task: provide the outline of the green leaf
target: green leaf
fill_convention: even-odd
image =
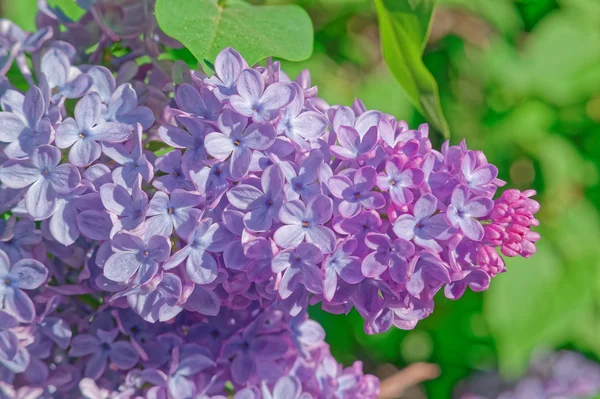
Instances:
[[[194,55],[199,60],[207,59],[212,60],[224,48],[230,46],[241,53],[250,65],[270,56],[296,61],[307,59],[313,52],[313,32],[312,23],[307,13],[300,7],[296,5],[266,6],[253,6],[241,0],[158,0],[156,6],[156,14],[159,25],[164,32],[183,43]]]
[[[486,317],[497,344],[500,370],[509,375],[517,375],[524,370],[532,352],[537,348],[556,348],[581,339],[582,326],[589,324],[590,314],[594,314],[594,296],[597,291],[597,261],[600,257],[600,250],[597,244],[600,240],[600,216],[594,207],[584,199],[577,203],[572,201],[556,219],[543,222],[544,229],[540,229],[541,240],[536,243],[538,250],[531,258],[506,258],[508,272],[495,278],[485,295]],[[597,330],[594,338],[597,342]]]
[[[37,9],[36,0],[22,0],[18,1],[8,1],[2,2],[2,18],[9,19],[18,25],[23,29],[29,31],[35,30],[35,13]]]
[[[85,12],[75,1],[71,0],[48,0],[48,4],[52,7],[56,7],[60,9],[63,13],[71,19],[75,21],[79,20],[85,13]]]
[[[403,0],[375,0],[379,23],[382,50],[384,58],[392,74],[403,89],[417,110],[426,117],[433,128],[442,133],[445,138],[449,138],[449,128],[442,111],[439,96],[437,83],[422,61],[422,51],[428,35],[431,16],[434,0],[419,0],[415,1]]]
[[[401,19],[403,27],[413,42],[417,43],[421,43],[421,51],[423,51],[427,43],[431,27],[432,16],[435,6],[437,0],[420,0],[416,1],[404,0],[382,0],[388,11],[394,13],[396,18]]]

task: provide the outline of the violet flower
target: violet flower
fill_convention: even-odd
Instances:
[[[217,121],[220,133],[209,133],[205,139],[205,143],[206,151],[212,156],[220,160],[224,160],[231,155],[230,166],[230,173],[233,178],[238,180],[245,176],[249,169],[252,154],[252,150],[264,150],[270,147],[274,143],[276,134],[274,129],[271,125],[265,124],[256,124],[247,125],[247,118],[226,109]]]
[[[107,142],[112,143],[125,141],[130,134],[129,128],[125,125],[113,122],[103,122],[101,114],[101,101],[100,97],[97,93],[93,92],[88,94],[77,103],[74,114],[76,119],[68,118],[59,125],[56,132],[56,146],[62,149],[71,147],[69,154],[69,161],[74,165],[81,167],[87,166],[100,157],[101,151],[101,145],[97,142]]]
[[[42,145],[32,151],[30,158],[22,160],[9,160],[0,167],[0,179],[2,183],[11,188],[28,188],[25,197],[25,205],[27,210],[32,217],[39,220],[49,218],[55,210],[58,195],[70,193],[80,182],[81,178],[79,172],[75,166],[68,164],[59,165],[61,154],[58,148],[48,145]]]
[[[339,205],[338,209],[341,215],[346,218],[350,218],[356,216],[363,209],[379,209],[386,205],[385,197],[381,193],[371,191],[375,184],[376,178],[376,170],[371,166],[364,166],[355,172],[353,182],[346,176],[337,175],[332,177],[328,180],[328,186],[331,191],[332,195],[343,200]]]
[[[33,259],[22,259],[11,265],[11,263],[5,252],[0,250],[0,308],[5,310],[16,317],[20,321],[27,323],[32,321],[35,316],[35,310],[33,302],[30,298],[23,290],[32,290],[37,288],[44,283],[48,275],[46,267],[39,262]]]
[[[306,205],[302,201],[296,200],[286,202],[282,207],[279,213],[279,220],[285,225],[276,230],[273,236],[276,244],[284,248],[291,248],[296,247],[305,240],[309,243],[313,244],[325,253],[331,253],[335,246],[335,235],[333,231],[322,225],[331,219],[332,211],[332,200],[324,195],[318,195]]]

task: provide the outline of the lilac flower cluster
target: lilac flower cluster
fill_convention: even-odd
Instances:
[[[263,309],[258,302],[242,310],[222,309],[218,316],[203,316],[196,312],[184,312],[170,324],[153,324],[143,320],[122,301],[121,306],[103,305],[95,311],[76,298],[46,292],[37,297],[40,314],[28,327],[16,327],[19,322],[5,312],[0,313],[0,392],[0,398],[80,398],[95,399],[120,398],[224,399],[228,397],[244,399],[375,398],[379,392],[379,380],[372,376],[363,374],[361,362],[344,369],[333,359],[324,340],[325,334],[320,325],[301,314],[293,318],[275,309]]]
[[[600,394],[600,365],[587,359],[579,353],[566,351],[562,351],[554,354],[547,354],[534,359],[527,374],[517,384],[512,384],[511,388],[500,388],[497,392],[494,387],[503,385],[496,374],[486,379],[476,376],[460,390],[470,392],[460,395],[461,399],[485,399],[489,398],[506,399],[542,399],[565,398],[580,399],[595,397]]]
[[[477,292],[488,288],[492,276],[505,270],[497,248],[506,256],[529,256],[535,252],[537,204],[529,191],[509,190],[493,201],[497,188],[504,184],[481,152],[445,143],[440,152],[432,149],[426,124],[413,131],[405,123],[355,101],[352,107],[331,106],[318,97],[307,70],[292,81],[275,61],[253,68],[231,47],[217,55],[212,76],[159,56],[180,45],[158,30],[150,1],[79,0],[86,13],[75,22],[40,0],[37,33],[26,33],[9,21],[1,21],[2,72],[19,69],[28,87],[20,89],[3,76],[0,82],[0,234],[0,379],[9,397],[24,397],[30,389],[47,396],[58,390],[69,392],[84,378],[79,386],[87,397],[191,398],[222,394],[228,382],[240,397],[375,397],[377,381],[363,376],[360,365],[343,371],[331,358],[314,323],[305,320],[307,306],[318,303],[330,313],[348,313],[353,307],[363,316],[367,333],[382,332],[394,326],[408,330],[433,311],[433,297],[443,286],[446,297],[457,300],[468,286]],[[226,336],[194,338],[195,323],[227,330]],[[167,357],[151,360],[162,351],[144,347],[141,336],[153,345],[160,340]],[[265,328],[259,320],[275,324]]]

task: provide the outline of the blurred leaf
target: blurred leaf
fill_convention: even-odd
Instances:
[[[576,327],[582,323],[586,323],[593,305],[594,293],[597,289],[595,277],[598,273],[600,254],[597,244],[600,239],[600,219],[596,210],[585,200],[573,205],[551,223],[546,222],[541,233],[542,239],[537,243],[538,251],[531,259],[515,258],[507,259],[507,273],[497,277],[485,297],[486,316],[493,335],[497,343],[500,368],[505,374],[516,375],[525,368],[532,351],[539,347],[558,347],[577,339],[579,332]]]
[[[446,5],[450,7],[468,11],[471,14],[484,19],[490,22],[504,35],[511,36],[519,34],[522,27],[522,19],[519,14],[514,0],[496,0],[492,1],[488,0],[439,0],[440,5]]]
[[[500,370],[505,374],[515,376],[521,373],[526,367],[532,351],[540,345],[553,347],[567,342],[573,326],[579,318],[583,303],[589,300],[589,291],[584,289],[574,282],[572,276],[564,275],[556,254],[550,245],[541,241],[538,252],[533,259],[514,258],[507,261],[508,273],[496,278],[486,296],[486,316],[497,344]]]
[[[299,61],[310,57],[313,47],[313,34],[312,23],[308,15],[301,7],[294,5],[270,6],[253,6],[241,0],[158,0],[156,6],[156,14],[159,25],[164,32],[185,44],[198,60],[213,59],[224,48],[230,46],[240,52],[251,65],[269,56],[278,57],[294,61]]]
[[[38,7],[37,9],[37,0],[15,0],[11,1],[0,1],[2,8],[2,17],[11,20],[23,29],[27,31],[36,31],[35,18]],[[48,5],[53,8],[56,7],[60,9],[65,15],[74,20],[78,20],[85,12],[82,8],[80,8],[74,0],[48,0]]]
[[[444,137],[449,138],[449,130],[448,125],[443,115],[440,102],[437,83],[422,61],[422,40],[417,40],[412,22],[416,16],[412,15],[410,19],[406,17],[411,13],[397,11],[398,5],[390,9],[384,0],[375,0],[379,23],[382,51],[387,64],[392,74],[404,90],[417,110],[425,116],[434,129],[442,133]],[[429,19],[421,25],[429,25]],[[402,0],[397,3],[404,3],[408,0]],[[426,18],[425,14],[420,15]]]
[[[2,17],[8,19],[9,19],[18,25],[24,30],[31,31],[35,30],[35,13],[37,9],[37,0],[21,0],[17,1],[2,1]]]
[[[412,41],[421,43],[421,51],[423,51],[427,43],[431,27],[431,22],[433,13],[437,0],[421,0],[417,1],[395,0],[383,0],[385,7],[391,12],[397,14],[396,18],[402,21],[403,27]]]

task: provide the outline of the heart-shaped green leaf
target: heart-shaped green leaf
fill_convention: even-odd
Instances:
[[[159,25],[164,32],[183,43],[194,55],[199,60],[213,60],[220,50],[229,46],[240,52],[250,65],[270,56],[278,57],[293,61],[299,61],[310,57],[313,47],[313,32],[312,23],[308,15],[301,7],[294,5],[268,6],[254,6],[240,0],[158,0],[156,6],[156,14]]]
[[[392,74],[406,93],[417,110],[427,118],[431,126],[442,134],[445,138],[449,138],[449,129],[441,108],[437,84],[434,78],[422,61],[422,54],[429,32],[429,27],[434,4],[434,0],[375,0],[379,23],[382,50],[384,58]]]

